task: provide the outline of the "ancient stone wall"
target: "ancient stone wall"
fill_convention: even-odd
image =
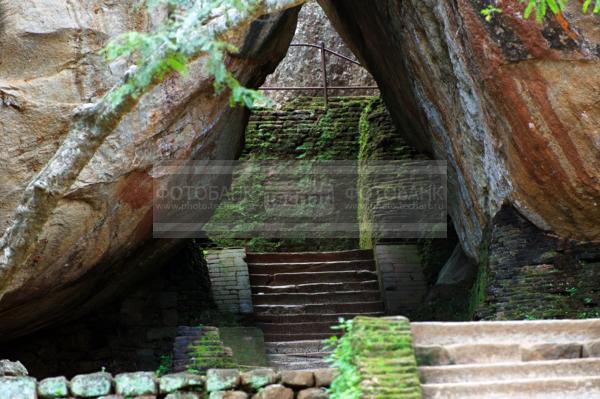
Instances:
[[[359,121],[362,112],[372,97],[336,97],[331,99],[328,109],[325,109],[322,99],[317,97],[299,97],[279,110],[271,108],[259,109],[254,111],[247,126],[244,147],[241,159],[245,161],[280,160],[284,161],[303,160],[321,161],[340,160],[356,160],[358,152]],[[234,177],[231,192],[232,197],[237,198],[239,194],[247,194],[242,196],[243,200],[232,206],[232,202],[224,201],[218,208],[206,228],[211,239],[220,247],[247,247],[254,251],[298,251],[339,250],[352,249],[358,247],[358,230],[353,237],[321,238],[320,232],[302,235],[301,233],[289,240],[273,240],[260,237],[252,237],[248,239],[230,239],[227,234],[210,234],[211,224],[230,227],[225,231],[239,231],[244,225],[260,224],[270,220],[279,220],[278,216],[269,214],[265,209],[265,194],[273,179],[266,174],[254,173],[245,175],[240,178]],[[291,173],[298,173],[292,180],[297,181],[306,175],[306,170],[290,169]],[[355,191],[355,183],[348,178],[346,183],[352,195]],[[345,193],[345,186],[338,182],[335,189]],[[343,220],[344,223],[352,223],[357,219],[352,220]],[[320,227],[328,229],[324,223]],[[310,162],[304,165],[310,168]]]
[[[477,313],[477,318],[488,319],[507,319],[586,318],[600,317],[600,296],[597,289],[600,278],[600,249],[593,243],[586,244],[571,240],[564,240],[540,230],[510,206],[505,206],[494,219],[487,259],[481,270],[478,283],[483,300]]]
[[[69,397],[73,399],[80,398],[101,398],[122,399],[129,398],[200,399],[246,399],[251,397],[257,399],[326,399],[328,395],[325,390],[332,382],[334,375],[332,370],[325,369],[310,371],[284,371],[279,373],[271,369],[258,369],[242,373],[236,369],[210,369],[205,376],[186,373],[167,374],[159,377],[151,372],[141,372],[121,373],[113,377],[110,373],[104,371],[75,376],[70,381],[64,377],[51,377],[38,382],[34,377],[22,376],[0,377],[0,397],[14,399],[35,399],[39,398],[49,399]]]
[[[396,176],[378,173],[378,168],[373,167],[378,161],[399,160],[408,161],[413,160],[422,161],[428,158],[417,152],[403,137],[401,132],[396,128],[382,98],[374,98],[361,114],[358,158],[360,171],[357,186],[359,194],[358,218],[360,225],[360,248],[373,248],[377,261],[382,292],[385,300],[387,313],[407,315],[419,319],[432,319],[432,313],[418,311],[430,287],[434,284],[441,269],[448,259],[458,242],[451,221],[447,222],[447,238],[399,238],[381,237],[381,228],[398,216],[394,204],[389,205],[389,196],[381,195],[386,189],[398,190],[405,181],[410,185],[414,181],[414,177]],[[452,318],[446,309],[433,317]],[[469,286],[462,293],[458,291],[457,296],[467,298]],[[436,303],[433,309],[440,309],[440,304]]]
[[[319,97],[306,97],[302,96],[295,99],[280,110],[266,108],[253,111],[246,129],[245,143],[241,159],[282,159],[355,160],[358,154],[359,124],[360,117],[364,109],[370,101],[372,97],[335,97],[330,99],[329,108],[325,110],[323,100]]]
[[[208,271],[209,273],[213,298],[217,306],[221,311],[236,314],[251,314],[253,311],[248,266],[245,260],[246,252],[245,248],[226,248],[224,249],[213,249],[205,251]]]
[[[401,315],[408,314],[421,304],[424,297],[427,293],[427,284],[423,272],[422,261],[419,246],[415,244],[377,245],[374,248],[374,255],[380,280],[381,290],[386,309],[386,314],[393,315]]]
[[[361,170],[357,184],[360,199],[358,210],[358,215],[360,226],[360,242],[361,248],[372,248],[380,239],[378,225],[385,223],[387,219],[393,216],[393,211],[382,211],[388,209],[385,203],[387,196],[378,194],[387,187],[394,188],[398,186],[399,180],[386,174],[377,173],[377,169],[369,166],[369,162],[374,161],[424,159],[402,138],[400,132],[395,128],[392,119],[383,102],[380,98],[376,97],[364,110],[361,116],[359,126],[359,148],[358,157]]]

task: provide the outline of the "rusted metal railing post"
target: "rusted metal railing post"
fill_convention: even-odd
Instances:
[[[321,57],[322,70],[323,80],[323,89],[325,105],[325,109],[328,109],[328,105],[329,101],[328,96],[328,81],[327,77],[326,60],[326,54],[325,43],[321,41],[320,45]]]

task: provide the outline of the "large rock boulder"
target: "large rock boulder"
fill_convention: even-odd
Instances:
[[[21,266],[10,282],[3,282],[0,294],[0,338],[6,340],[60,320],[77,316],[112,298],[161,262],[161,257],[177,248],[178,240],[152,240],[153,165],[163,160],[208,159],[234,159],[239,152],[248,112],[243,108],[229,108],[227,93],[215,96],[201,59],[192,64],[188,76],[171,76],[145,96],[137,107],[125,117],[87,165],[46,224],[29,263]],[[104,94],[122,75],[128,66],[120,61],[108,66],[97,53],[111,37],[125,31],[150,29],[163,19],[164,9],[149,13],[143,8],[133,7],[137,0],[119,1],[8,0],[0,3],[0,15],[6,15],[0,24],[0,224],[3,229],[10,224],[24,188],[55,152],[70,127],[73,109],[80,104],[93,101]],[[294,32],[298,9],[257,20],[242,37],[232,38],[241,50],[227,61],[242,83],[254,87],[259,86],[283,57]]]
[[[473,0],[406,0],[365,1],[361,0],[320,0],[332,22],[377,80],[385,100],[396,122],[413,145],[439,159],[447,159],[449,167],[449,208],[464,250],[471,257],[478,258],[485,231],[503,203],[509,204],[538,227],[561,237],[585,241],[600,241],[600,143],[598,125],[600,114],[600,78],[596,72],[599,66],[600,31],[597,16],[581,14],[581,2],[570,2],[563,16],[548,15],[542,24],[521,18],[523,5],[518,2],[500,2],[505,11],[487,22],[480,12],[486,3]]]

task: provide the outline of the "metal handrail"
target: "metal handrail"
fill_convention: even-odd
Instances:
[[[321,42],[320,45],[305,43],[294,43],[290,44],[290,47],[306,47],[319,49],[321,54],[321,65],[323,80],[323,86],[314,87],[316,86],[308,87],[289,86],[279,87],[261,87],[260,90],[271,91],[283,90],[288,91],[318,90],[322,88],[325,102],[325,107],[328,108],[329,101],[328,90],[343,90],[366,89],[378,89],[378,86],[328,86],[327,72],[326,59],[325,55],[328,53],[338,57],[366,69],[362,64],[342,54],[326,48],[324,42]]]
[[[320,50],[322,49],[326,52],[344,59],[348,61],[361,67],[365,68],[363,65],[356,61],[342,54],[329,49],[325,48],[323,42],[321,42],[322,46],[318,46],[313,44],[305,43],[294,43],[290,44],[290,47],[309,47],[316,48]]]

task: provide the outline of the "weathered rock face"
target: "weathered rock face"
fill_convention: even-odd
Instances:
[[[600,241],[600,132],[597,127],[600,116],[600,81],[596,72],[599,65],[600,29],[596,16],[581,14],[579,2],[571,2],[563,17],[548,16],[543,24],[521,19],[519,2],[501,2],[504,12],[487,23],[479,13],[485,3],[476,0],[406,1],[319,0],[334,25],[375,77],[390,111],[413,145],[439,159],[447,159],[449,166],[449,208],[464,249],[472,257],[477,257],[485,228],[504,202],[509,203],[539,228],[563,237],[584,241]]]
[[[321,58],[320,51],[314,48],[298,47],[291,47],[286,55],[273,74],[269,75],[264,86],[276,87],[293,86],[322,86]],[[323,41],[327,48],[354,59],[355,57],[336,31],[321,8],[315,0],[311,0],[303,5],[298,17],[298,23],[293,41],[295,43],[305,43],[318,45]],[[333,55],[327,55],[327,70],[328,84],[332,86],[374,86],[375,82],[367,70]],[[284,104],[295,98],[300,94],[322,96],[322,90],[313,91],[271,91],[266,94],[278,105]],[[354,95],[373,94],[378,90],[331,90],[330,95]]]
[[[203,59],[192,64],[187,77],[172,76],[145,96],[136,109],[127,116],[97,152],[48,221],[29,264],[22,265],[15,277],[0,295],[0,338],[8,339],[35,329],[54,321],[86,312],[126,287],[177,244],[176,240],[152,240],[152,166],[162,160],[203,159],[234,159],[240,149],[247,111],[239,108],[229,108],[227,95],[214,96],[211,82],[203,73]],[[128,66],[122,63],[105,64],[97,53],[110,38],[124,31],[149,29],[162,19],[161,11],[149,16],[144,9],[132,7],[136,1],[91,1],[74,2],[49,0],[9,1],[0,4],[6,17],[0,29],[0,228],[8,226],[24,188],[55,152],[69,128],[74,107],[94,100],[114,84]],[[237,38],[242,52],[227,62],[243,84],[256,87],[260,85],[284,55],[295,28],[297,10],[290,10],[282,15],[263,18],[252,25],[244,38]]]

